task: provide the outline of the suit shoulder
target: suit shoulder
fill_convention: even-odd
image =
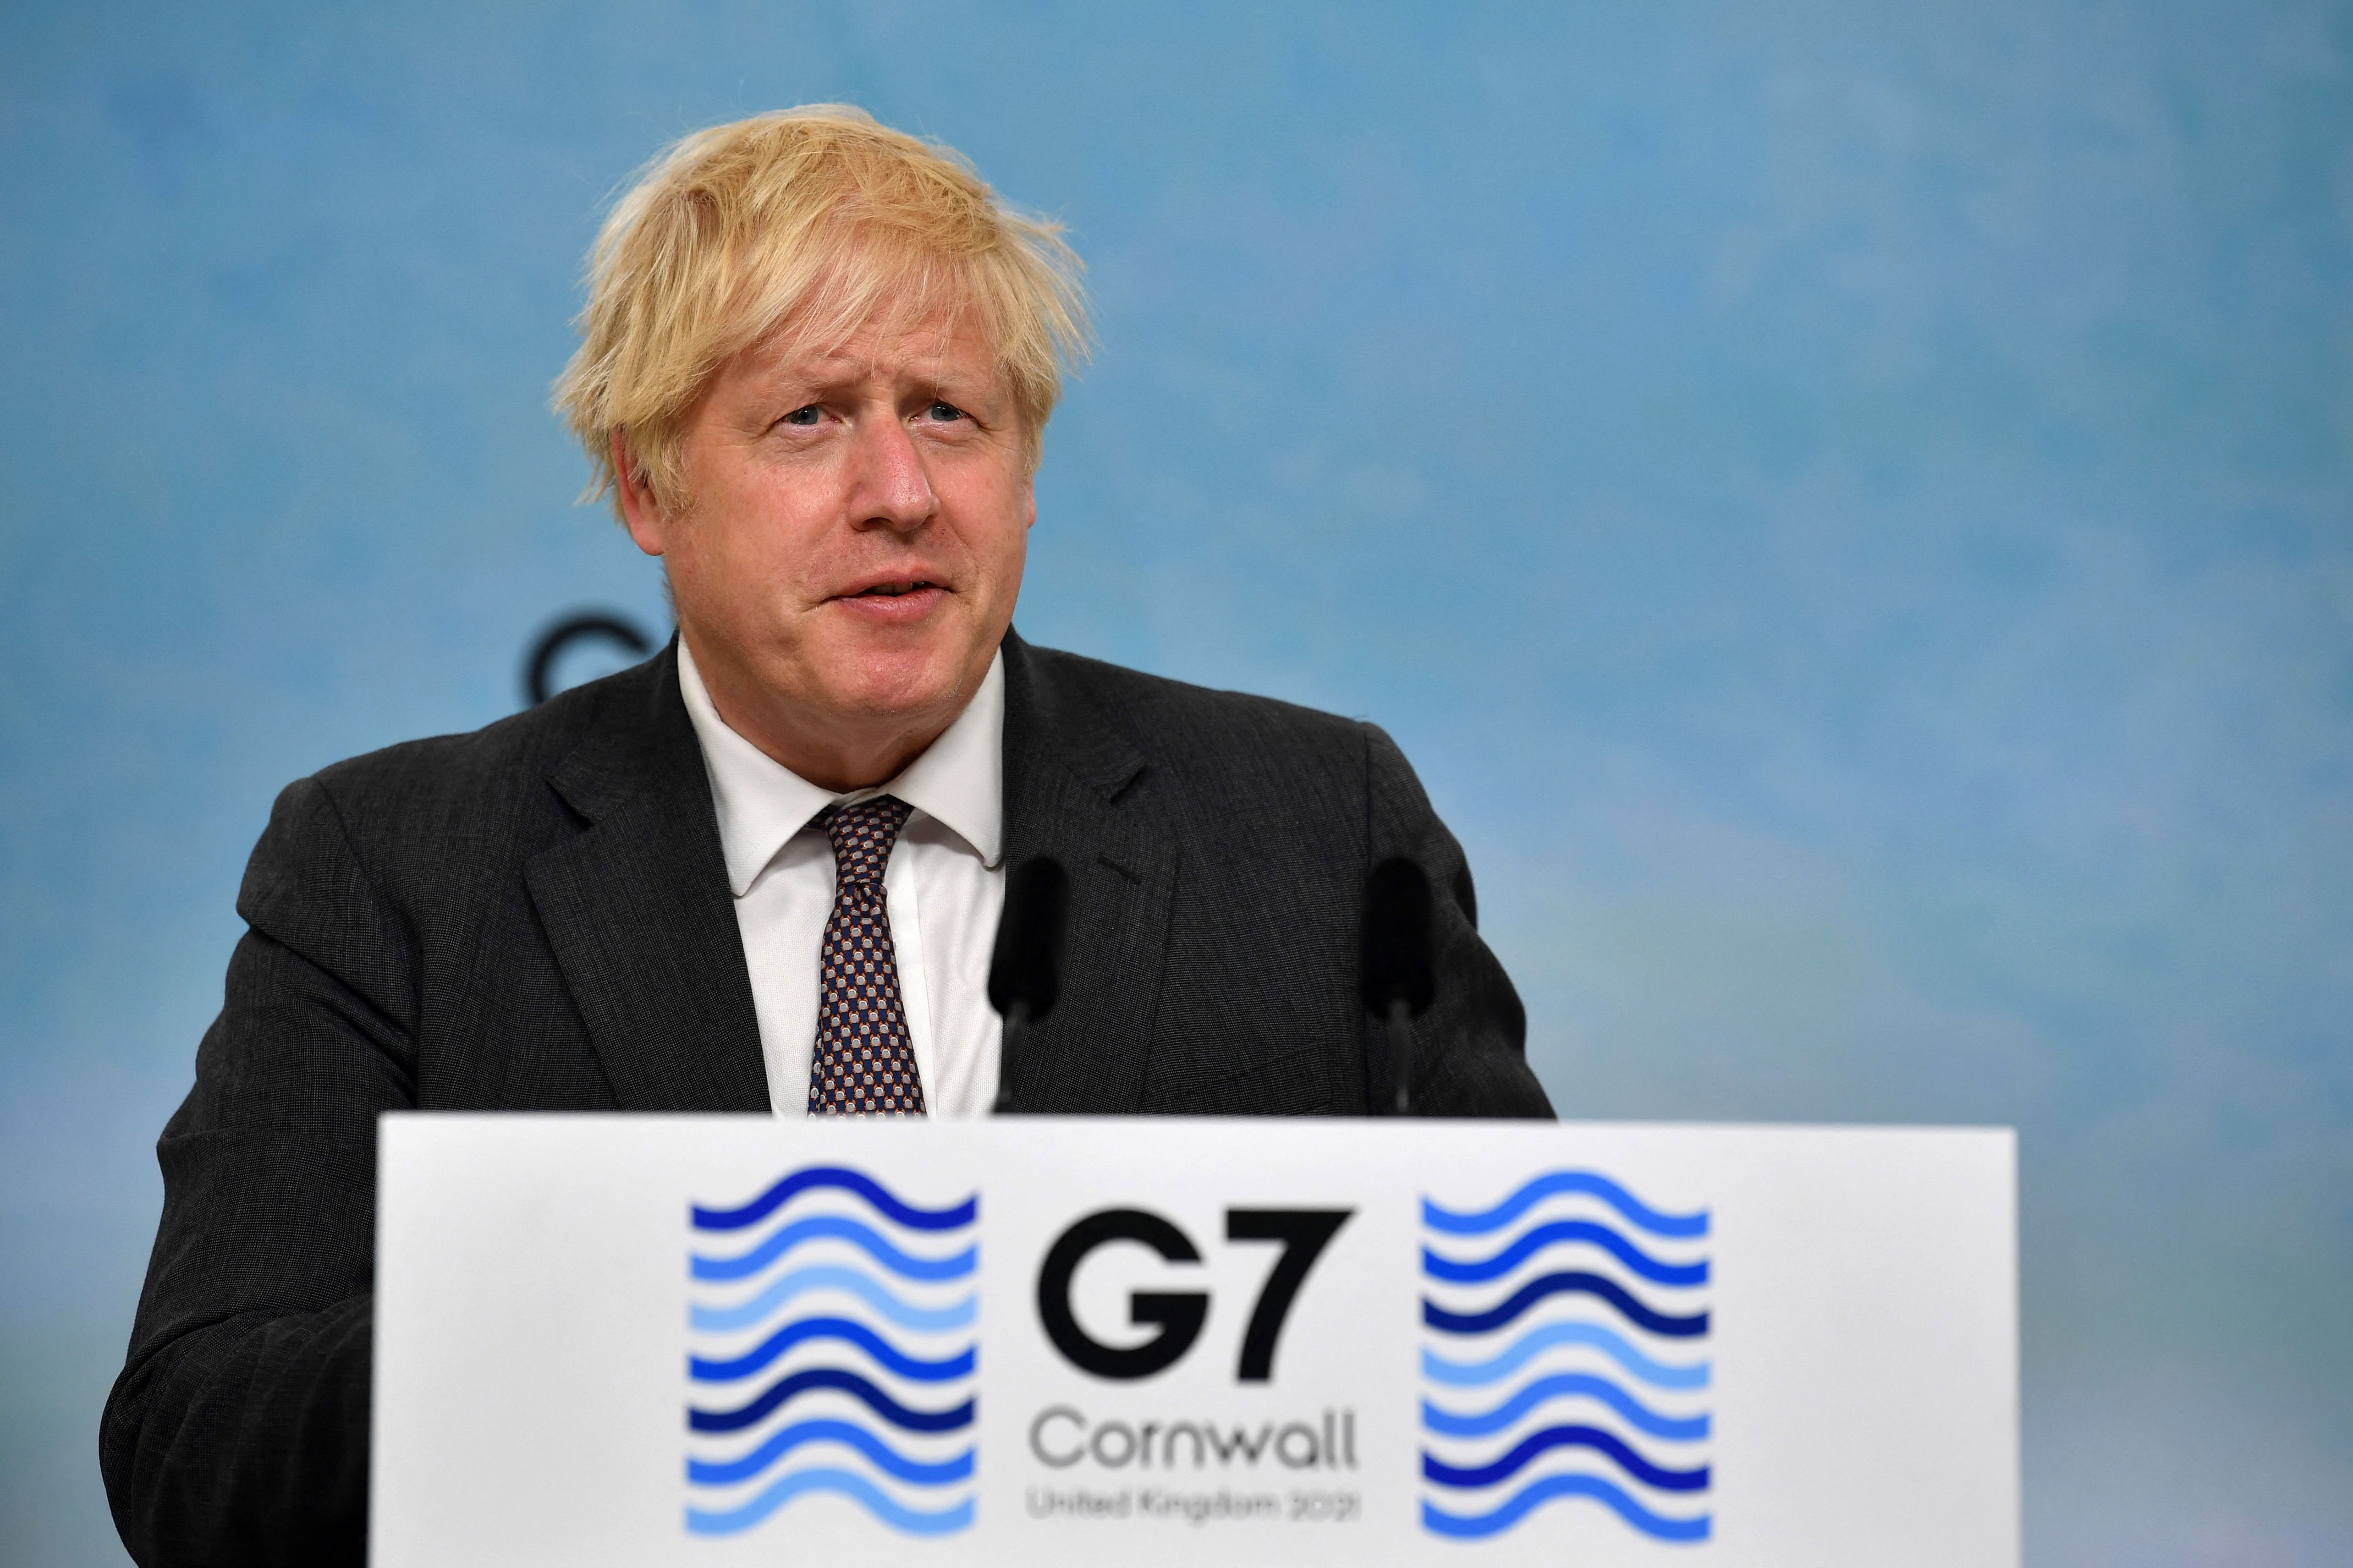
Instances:
[[[579,745],[602,715],[615,704],[643,700],[663,660],[657,658],[608,677],[564,691],[535,706],[473,731],[405,742],[333,763],[313,777],[355,834],[388,819],[463,816],[479,813],[495,816],[524,793],[542,793],[546,773]]]
[[[1265,696],[1199,686],[1061,651],[1030,647],[1043,675],[1060,685],[1082,691],[1146,745],[1176,736],[1248,741],[1259,746],[1291,744],[1324,752],[1336,748],[1356,752],[1364,747],[1368,726],[1362,721]]]

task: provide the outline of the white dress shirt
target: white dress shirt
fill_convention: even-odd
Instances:
[[[681,637],[678,659],[681,689],[706,762],[743,947],[746,956],[774,1111],[786,1117],[805,1115],[819,998],[818,957],[835,892],[836,870],[830,840],[813,820],[825,807],[888,793],[913,807],[886,867],[883,885],[904,1010],[926,1106],[933,1116],[977,1116],[990,1110],[998,1081],[1002,1022],[987,1001],[986,985],[1006,883],[1002,858],[1002,746],[1004,678],[1001,654],[994,658],[979,689],[953,724],[896,778],[879,787],[839,795],[807,781],[767,756],[723,721]]]

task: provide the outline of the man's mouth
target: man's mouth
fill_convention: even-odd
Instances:
[[[917,579],[900,583],[886,583],[873,585],[852,596],[899,596],[920,590],[938,586],[927,580]]]

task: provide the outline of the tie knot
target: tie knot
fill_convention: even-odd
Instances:
[[[839,883],[881,883],[895,841],[913,808],[892,795],[879,795],[853,805],[830,807],[818,817],[829,837],[836,858]]]

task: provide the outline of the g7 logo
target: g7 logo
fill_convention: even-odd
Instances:
[[[1130,1293],[1131,1322],[1160,1330],[1152,1339],[1131,1348],[1105,1346],[1078,1325],[1071,1302],[1071,1283],[1080,1263],[1099,1247],[1119,1240],[1138,1241],[1171,1263],[1199,1263],[1202,1256],[1188,1237],[1169,1220],[1148,1211],[1113,1208],[1087,1215],[1070,1226],[1049,1249],[1039,1275],[1037,1302],[1041,1321],[1051,1342],[1073,1365],[1100,1377],[1122,1381],[1145,1378],[1169,1368],[1190,1350],[1205,1324],[1209,1300],[1207,1291]],[[1230,1242],[1279,1241],[1284,1247],[1254,1304],[1239,1358],[1238,1382],[1269,1382],[1282,1329],[1309,1269],[1354,1210],[1236,1209],[1226,1213],[1226,1239]]]

